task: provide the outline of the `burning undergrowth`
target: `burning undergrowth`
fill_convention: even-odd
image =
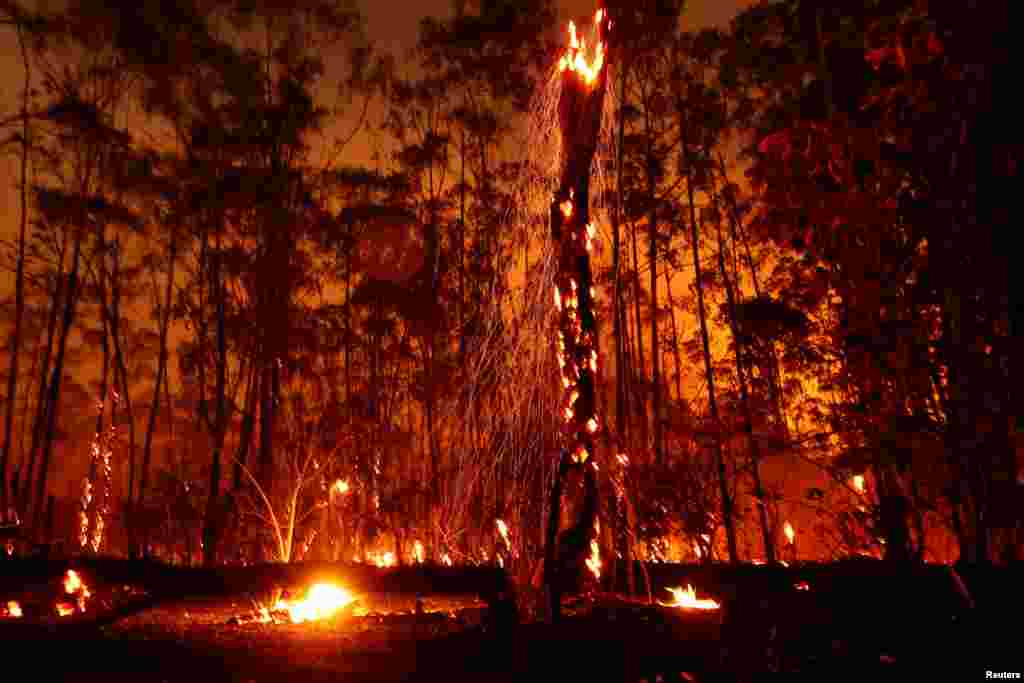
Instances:
[[[38,584],[27,586],[13,595],[0,595],[0,619],[30,622],[47,622],[57,620],[82,619],[104,614],[129,601],[144,595],[144,591],[128,585],[109,586],[95,583],[79,570],[68,569],[60,577]]]

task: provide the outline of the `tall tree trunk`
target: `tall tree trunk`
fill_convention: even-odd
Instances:
[[[691,232],[691,241],[695,283],[698,300],[698,314],[700,325],[706,378],[708,389],[709,405],[714,431],[714,451],[722,505],[723,521],[726,532],[730,562],[737,563],[739,558],[738,554],[733,505],[723,453],[721,427],[716,397],[714,373],[712,363],[704,297],[702,271],[700,259],[699,233],[695,203],[691,162],[689,158],[689,123],[681,97],[677,95],[677,109],[680,119],[680,127],[683,143],[681,152],[684,156]]]
[[[640,301],[642,291],[639,274],[640,265],[635,224],[630,224],[633,262],[634,316],[633,336],[636,346],[636,352],[633,365],[634,376],[639,376],[642,385],[641,390],[633,393],[637,399],[635,408],[640,424],[641,451],[646,453],[649,446],[649,430],[647,412],[647,404],[648,386],[645,363],[645,356],[643,342],[643,327],[641,314]]]
[[[160,321],[158,366],[144,441],[140,477],[137,497],[132,505],[140,509],[145,504],[152,448],[152,441],[159,412],[161,387],[166,377],[168,354],[168,337],[171,315],[171,307],[177,250],[177,230],[172,229],[168,254],[168,272],[165,287],[162,314]],[[136,535],[133,531],[130,535],[133,556],[136,552],[137,542]]]
[[[624,154],[624,119],[622,107],[617,108],[616,187],[616,199],[612,216],[613,244],[612,251],[613,267],[613,338],[616,356],[615,431],[617,454],[627,451],[627,367],[624,334],[624,304],[622,292],[621,251],[622,187],[622,169]],[[633,564],[633,547],[628,508],[628,490],[624,482],[621,494],[625,510],[621,520],[626,528],[616,529],[617,537],[625,539],[621,550],[626,569],[626,585],[629,596],[635,594],[635,574]],[[624,102],[625,90],[626,68],[624,64],[619,68],[619,103]],[[617,463],[623,469],[622,478],[625,483],[625,463]]]
[[[664,426],[661,408],[660,346],[657,281],[658,239],[657,202],[653,159],[648,158],[648,199],[652,204],[648,216],[649,232],[648,236],[649,246],[648,250],[649,266],[650,305],[651,355],[651,386],[653,433],[653,444],[654,462],[659,465],[664,463],[663,442],[663,430]]]
[[[226,383],[227,363],[225,293],[222,270],[222,247],[218,233],[213,265],[213,283],[217,320],[216,410],[213,427],[213,443],[207,502],[203,530],[203,562],[205,566],[213,566],[217,558],[221,511],[221,495],[222,453],[226,423]]]
[[[740,390],[745,432],[747,436],[750,461],[750,469],[754,487],[754,494],[756,498],[766,560],[770,564],[776,564],[775,544],[769,521],[766,498],[760,474],[760,449],[758,439],[754,433],[752,413],[749,394],[747,369],[744,359],[744,344],[741,332],[738,328],[736,308],[736,295],[726,267],[724,243],[720,221],[717,226],[719,266],[726,292],[734,348],[736,371]]]
[[[78,284],[82,237],[79,233],[75,238],[71,269],[68,276],[68,286],[63,315],[63,322],[49,388],[47,419],[39,471],[36,484],[35,509],[35,527],[38,533],[45,521],[44,516],[46,504],[46,488],[49,466],[56,434],[60,392],[67,341],[74,319],[78,297]]]
[[[11,345],[7,387],[3,444],[0,453],[0,522],[7,520],[10,504],[8,497],[8,469],[12,447],[14,411],[15,412],[25,298],[24,287],[25,276],[24,271],[28,216],[28,166],[30,143],[29,104],[31,81],[31,68],[22,25],[17,21],[16,28],[23,65],[22,122],[20,166],[20,186],[19,190],[20,216],[15,282],[15,316],[13,333],[10,341]]]
[[[46,346],[40,363],[36,413],[33,422],[29,452],[21,473],[21,492],[19,496],[19,508],[21,516],[27,520],[31,503],[31,487],[33,483],[39,448],[49,409],[48,375],[50,370],[50,361],[56,336],[60,309],[66,294],[65,289],[64,257],[69,247],[69,235],[65,232],[65,239],[61,251],[48,318]]]
[[[130,501],[134,496],[136,469],[136,436],[133,406],[130,393],[128,371],[121,341],[120,323],[121,318],[120,245],[120,241],[114,240],[114,267],[112,281],[112,296],[110,317],[111,335],[114,345],[115,359],[117,364],[115,378],[120,377],[120,400],[124,403],[125,419],[128,427],[129,469],[128,496]]]
[[[680,348],[680,341],[675,311],[675,306],[671,291],[671,277],[667,267],[664,272],[667,303],[670,316],[670,320],[672,332],[673,356],[675,367],[676,401],[683,402],[683,396],[681,383],[682,367]]]

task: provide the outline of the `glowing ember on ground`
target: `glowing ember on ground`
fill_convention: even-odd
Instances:
[[[72,615],[74,613],[75,609],[74,605],[66,602],[61,602],[56,604],[55,609],[58,615],[59,616],[63,617]]]
[[[808,582],[802,581],[794,584],[794,588],[799,591],[808,591],[810,588]]]
[[[311,587],[305,599],[294,601],[279,600],[274,606],[273,611],[286,613],[293,624],[329,619],[355,600],[354,596],[344,589],[332,584],[321,583]],[[264,614],[266,619],[269,615]]]
[[[6,608],[0,610],[0,616],[11,618],[19,618],[23,616],[23,613],[20,604],[16,601],[12,600],[7,602]]]
[[[695,590],[689,583],[685,589],[678,587],[670,587],[665,589],[673,595],[674,601],[670,603],[661,602],[660,604],[667,607],[675,607],[684,609],[713,610],[720,608],[720,604],[714,600],[705,598],[699,599],[696,597]]]

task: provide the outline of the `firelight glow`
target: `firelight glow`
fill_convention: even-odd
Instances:
[[[706,610],[715,610],[720,608],[720,604],[715,600],[707,598],[698,599],[692,584],[687,584],[686,590],[680,587],[669,587],[665,589],[673,595],[673,601],[669,603],[659,603],[667,607],[674,607],[683,609]]]
[[[315,621],[331,618],[356,599],[346,590],[333,584],[321,583],[312,586],[303,600],[293,601],[279,600],[274,607],[274,611],[282,611],[287,613],[292,623],[299,623]]]
[[[795,532],[793,526],[787,521],[784,526],[784,532],[786,536],[789,543],[793,544],[795,540]]]

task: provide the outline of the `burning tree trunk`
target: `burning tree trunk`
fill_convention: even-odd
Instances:
[[[559,619],[561,594],[577,586],[587,553],[597,511],[596,466],[592,459],[596,430],[597,330],[593,302],[594,291],[589,252],[594,230],[589,218],[589,190],[591,166],[598,142],[606,85],[606,72],[603,68],[604,40],[609,25],[600,9],[594,17],[598,40],[594,62],[587,62],[585,40],[578,38],[574,24],[570,23],[570,46],[560,63],[562,87],[559,103],[559,121],[562,143],[562,165],[559,184],[551,205],[551,229],[558,260],[554,298],[559,311],[559,362],[566,403],[563,442],[552,497],[545,549],[544,580],[552,620]],[[583,469],[584,500],[581,513],[575,525],[558,538],[562,496],[568,474],[573,467]]]

